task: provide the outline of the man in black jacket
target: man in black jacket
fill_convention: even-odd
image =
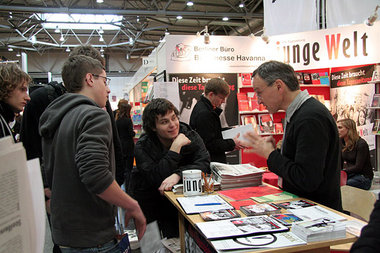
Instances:
[[[190,118],[190,125],[202,138],[210,155],[212,162],[219,162],[226,163],[226,157],[225,152],[241,149],[240,140],[238,140],[238,136],[233,139],[223,139],[221,122],[219,117],[222,112],[221,106],[226,100],[230,92],[229,85],[223,80],[219,78],[212,78],[205,86],[205,91],[193,109]]]
[[[279,186],[284,190],[320,203],[337,210],[342,211],[340,187],[340,168],[339,163],[340,159],[339,136],[335,121],[326,107],[308,94],[307,90],[301,91],[293,68],[289,65],[275,61],[269,61],[259,66],[253,73],[253,86],[258,98],[258,102],[265,105],[270,113],[274,113],[280,110],[286,110],[283,142],[280,150],[275,148],[274,138],[263,138],[253,131],[244,136],[250,141],[243,144],[252,148],[253,152],[267,159],[268,169],[279,176]]]
[[[130,193],[139,203],[146,217],[148,224],[156,219],[164,237],[178,237],[178,220],[176,208],[163,196],[163,192],[171,190],[173,186],[181,181],[182,177],[182,170],[199,169],[206,173],[209,173],[209,155],[200,136],[186,124],[179,121],[177,108],[169,101],[165,99],[158,98],[152,100],[145,108],[143,114],[143,128],[145,132],[140,138],[136,144],[135,149],[136,167],[133,171],[130,183]]]

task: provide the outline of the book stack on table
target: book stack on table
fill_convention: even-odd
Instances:
[[[235,188],[239,188],[253,186],[257,186],[262,184],[262,176],[265,171],[258,168],[252,165],[248,164],[235,164],[235,165],[219,163],[215,162],[211,162],[210,167],[213,173],[215,180],[219,182],[222,190],[230,189]]]

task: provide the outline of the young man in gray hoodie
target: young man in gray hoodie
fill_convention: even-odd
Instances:
[[[120,188],[114,179],[115,166],[110,117],[102,108],[105,106],[110,90],[108,86],[109,80],[100,62],[87,56],[80,55],[71,57],[65,62],[62,71],[62,78],[68,92],[52,102],[42,115],[40,121],[40,133],[42,137],[42,149],[44,161],[45,177],[52,191],[51,206],[51,216],[53,241],[60,246],[62,252],[80,252],[94,248],[103,252],[120,252],[115,238],[115,210],[114,205],[119,206],[126,209],[126,224],[130,218],[134,218],[140,239],[145,231],[146,221],[138,203],[124,192]]]

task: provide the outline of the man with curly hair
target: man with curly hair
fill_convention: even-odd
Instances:
[[[11,128],[9,127],[9,123],[13,121],[15,117],[15,114],[21,112],[27,103],[30,99],[30,98],[27,92],[29,84],[32,80],[30,76],[19,68],[17,64],[0,64],[0,138],[11,135],[16,142],[15,137],[12,132]]]

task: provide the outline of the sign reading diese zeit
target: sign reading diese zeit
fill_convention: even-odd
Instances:
[[[258,37],[254,40],[247,36],[210,36],[210,44],[204,44],[203,36],[181,35],[167,35],[165,48],[166,52],[166,68],[168,73],[239,73],[250,72],[262,63],[269,60],[277,60],[291,64],[297,70],[347,66],[376,63],[380,62],[380,51],[377,45],[380,40],[380,20],[370,27],[363,24],[315,31],[275,36],[271,36],[268,45]]]

